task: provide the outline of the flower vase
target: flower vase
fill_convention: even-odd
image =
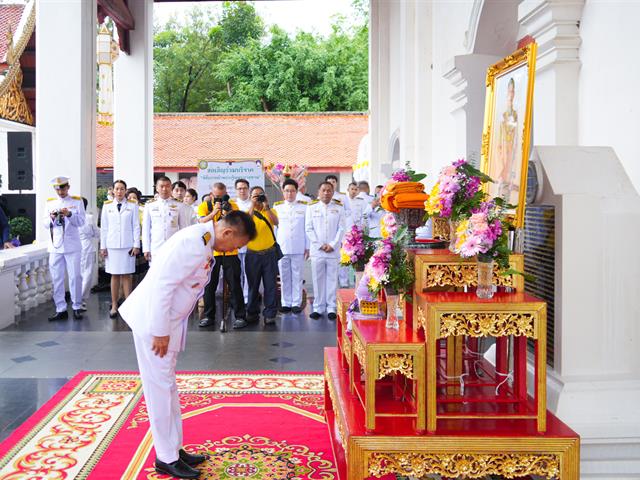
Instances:
[[[478,255],[477,260],[477,285],[476,294],[478,298],[490,299],[494,296],[493,275],[494,262],[492,258],[483,255]]]
[[[453,253],[455,253],[455,248],[457,240],[457,237],[456,232],[459,222],[451,220],[449,220],[449,250]]]
[[[397,308],[399,299],[399,295],[395,290],[389,289],[385,289],[386,299],[386,328],[395,330],[399,330],[399,323],[397,313]]]
[[[361,281],[364,274],[364,269],[359,269],[357,266],[355,269],[355,284],[356,290],[360,284]]]

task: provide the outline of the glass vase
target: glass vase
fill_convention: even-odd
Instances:
[[[358,267],[356,267],[355,270],[355,288],[358,289],[358,285],[359,286],[362,279],[364,273],[364,269],[358,269]]]
[[[493,273],[494,263],[492,258],[486,256],[478,255],[477,260],[477,285],[476,294],[478,298],[490,299],[494,296]]]
[[[385,289],[386,299],[386,328],[395,330],[399,330],[399,323],[397,313],[397,308],[399,299],[399,295],[396,291],[389,289]]]

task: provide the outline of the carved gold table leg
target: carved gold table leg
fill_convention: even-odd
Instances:
[[[375,395],[376,379],[378,375],[378,355],[367,355],[365,362],[365,409],[366,417],[365,426],[366,430],[371,431],[375,430]]]
[[[433,312],[427,312],[430,317],[425,326],[426,335],[426,370],[425,374],[426,380],[426,401],[427,431],[430,433],[435,432],[437,424],[436,388],[437,382],[436,368],[438,343],[439,343],[438,326],[435,320]]]
[[[546,303],[539,313],[536,326],[537,334],[535,344],[535,360],[536,364],[535,387],[535,396],[537,407],[537,428],[539,432],[546,432],[546,359],[547,335],[546,331],[547,313]]]

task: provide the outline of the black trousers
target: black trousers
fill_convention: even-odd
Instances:
[[[277,312],[277,283],[278,266],[275,249],[274,249],[265,254],[256,254],[248,250],[245,259],[245,267],[249,288],[248,306],[247,308],[249,315],[256,317],[260,311],[259,292],[260,284],[262,281],[264,293],[263,299],[264,303],[263,315],[267,318],[272,318],[276,316]]]
[[[230,291],[231,303],[236,319],[246,319],[246,313],[241,282],[241,264],[238,255],[232,255],[228,256],[216,256],[214,265],[211,274],[211,279],[204,292],[204,316],[211,320],[215,319],[216,305],[216,293],[221,267],[223,270],[223,278]]]

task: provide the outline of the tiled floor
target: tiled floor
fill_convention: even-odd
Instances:
[[[18,317],[18,323],[0,331],[0,441],[4,439],[45,402],[71,377],[83,370],[137,370],[132,337],[127,325],[120,319],[111,320],[108,315],[110,298],[106,292],[91,295],[85,318],[79,321],[71,319],[59,322],[48,322],[47,317],[53,310],[53,303],[44,304]],[[298,315],[289,314],[279,315],[275,326],[252,325],[244,329],[220,333],[217,328],[201,329],[197,326],[197,313],[190,318],[186,351],[180,354],[177,369],[182,370],[267,370],[290,371],[321,371],[323,367],[323,346],[335,346],[335,322],[322,318],[318,320],[308,319],[308,311]]]

